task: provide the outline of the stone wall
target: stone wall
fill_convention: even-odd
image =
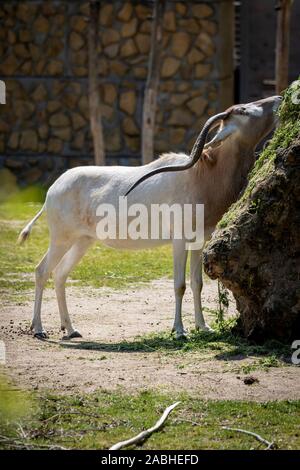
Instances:
[[[87,33],[88,27],[88,3],[79,1],[7,1],[0,4],[0,79],[5,81],[7,89],[7,104],[0,107],[0,164],[12,169],[20,179],[31,183],[40,180],[48,184],[65,168],[93,162],[92,143],[89,126]],[[163,51],[155,146],[156,154],[170,149],[190,151],[197,134],[207,117],[232,103],[232,58],[233,12],[232,1],[211,1],[167,2],[163,25]],[[139,1],[102,1],[99,22],[99,91],[101,98],[107,164],[140,164],[140,131],[142,116],[143,94],[146,80],[151,28],[151,3]]]

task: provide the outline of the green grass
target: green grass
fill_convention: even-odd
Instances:
[[[259,183],[271,174],[274,167],[274,162],[279,149],[286,149],[296,138],[300,136],[300,104],[292,101],[292,97],[296,90],[298,90],[298,96],[300,91],[300,78],[294,88],[290,87],[284,92],[283,101],[278,112],[280,120],[280,124],[276,130],[272,138],[266,147],[261,153],[249,177],[249,183],[244,193],[240,199],[230,207],[218,224],[218,228],[224,228],[234,224],[240,213],[247,210],[256,212],[259,208],[260,201],[252,197],[252,195]]]
[[[242,365],[238,372],[240,372],[247,375],[259,369],[263,370],[266,372],[272,367],[279,367],[283,364],[282,363],[275,353],[275,355],[273,350],[270,356],[260,358],[258,361],[254,361],[254,362],[250,364]]]
[[[221,331],[217,329],[217,325],[214,325],[215,330],[213,333],[201,331],[191,331],[186,339],[178,339],[169,332],[165,332],[138,336],[132,341],[123,341],[116,343],[105,343],[82,341],[79,343],[69,343],[62,344],[63,347],[87,350],[94,350],[114,352],[149,352],[149,350],[167,353],[179,352],[179,353],[203,351],[210,351],[221,356],[225,360],[237,355],[250,356],[268,356],[264,365],[266,367],[277,366],[276,360],[289,358],[291,354],[290,346],[274,341],[267,342],[263,345],[256,345],[234,334],[229,327]]]
[[[251,437],[222,429],[222,426],[237,427],[256,432],[260,434],[269,441],[274,441],[280,449],[296,449],[300,447],[300,433],[299,429],[300,401],[291,401],[262,403],[231,401],[204,401],[184,394],[168,396],[150,391],[145,391],[133,396],[118,391],[112,392],[100,391],[90,395],[57,396],[49,395],[36,395],[35,400],[35,414],[22,420],[0,423],[0,434],[6,436],[6,440],[0,439],[0,447],[5,448],[39,448],[57,446],[73,449],[104,449],[119,441],[135,435],[142,430],[153,425],[167,406],[180,399],[181,403],[171,414],[163,430],[153,435],[143,444],[142,449],[247,449],[264,447]]]
[[[32,412],[32,407],[33,403],[30,396],[29,392],[22,391],[17,389],[0,373],[0,423],[10,422],[23,419],[31,416]]]
[[[291,350],[289,346],[275,341],[271,341],[267,342],[263,345],[256,345],[234,334],[228,325],[221,330],[214,324],[215,329],[214,333],[191,331],[186,339],[178,339],[169,332],[165,332],[138,336],[133,340],[128,341],[126,340],[113,343],[104,343],[96,341],[82,341],[79,343],[73,343],[69,342],[61,343],[61,348],[81,350],[85,351],[89,350],[101,353],[101,356],[96,356],[91,360],[103,360],[107,358],[102,355],[108,352],[136,352],[145,353],[158,352],[165,356],[175,355],[195,361],[204,361],[216,359],[222,361],[223,364],[230,365],[229,369],[225,368],[224,370],[233,371],[240,373],[247,374],[256,370],[268,371],[272,367],[288,366],[291,355]],[[251,359],[250,363],[241,362],[242,359]]]
[[[41,203],[35,203],[20,201],[15,197],[11,201],[0,204],[0,294],[8,298],[15,296],[14,300],[21,298],[25,291],[34,288],[34,268],[47,250],[48,242],[48,232],[44,215],[38,220],[33,229],[30,239],[22,247],[15,244],[20,231],[25,225],[41,207]],[[121,288],[131,285],[136,285],[159,278],[172,276],[172,255],[170,246],[159,247],[154,250],[130,251],[123,250],[121,251],[112,249],[98,243],[89,250],[83,259],[71,274],[70,278],[79,285],[88,285],[96,287],[106,286],[114,288]]]

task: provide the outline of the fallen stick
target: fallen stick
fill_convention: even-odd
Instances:
[[[119,450],[125,447],[143,442],[155,432],[159,431],[163,426],[167,418],[170,413],[175,407],[179,405],[180,401],[175,403],[166,408],[160,419],[158,420],[154,426],[144,431],[143,431],[136,436],[127,440],[119,442],[110,447],[109,450]]]
[[[260,442],[265,444],[267,446],[266,450],[274,449],[275,447],[275,446],[274,442],[270,442],[260,436],[260,435],[253,432],[242,429],[223,426],[222,429],[228,430],[229,431],[233,431],[246,434],[251,436],[253,437]]]
[[[43,420],[43,423],[45,423],[57,417],[71,415],[76,415],[83,416],[92,417],[96,419],[100,419],[101,417],[100,415],[96,415],[96,414],[82,412],[70,411],[67,411],[63,412],[57,413]]]
[[[192,424],[194,426],[202,426],[204,425],[200,423],[192,420],[181,418],[179,417],[175,419],[175,422],[186,422]]]
[[[18,423],[19,433],[21,438],[26,439],[27,439],[27,436],[21,424],[22,423]]]

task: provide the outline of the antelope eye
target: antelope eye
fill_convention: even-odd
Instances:
[[[246,106],[240,106],[236,108],[233,112],[233,114],[242,115],[248,115],[249,112]]]

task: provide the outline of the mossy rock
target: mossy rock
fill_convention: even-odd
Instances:
[[[260,155],[250,176],[248,185],[242,196],[223,217],[204,252],[204,269],[209,276],[221,280],[223,284],[233,292],[240,313],[238,328],[242,335],[259,342],[271,339],[290,342],[300,336],[300,291],[299,286],[300,240],[299,234],[300,222],[299,202],[300,198],[300,110],[300,81],[285,91],[284,99],[279,111],[280,123],[272,138]]]

